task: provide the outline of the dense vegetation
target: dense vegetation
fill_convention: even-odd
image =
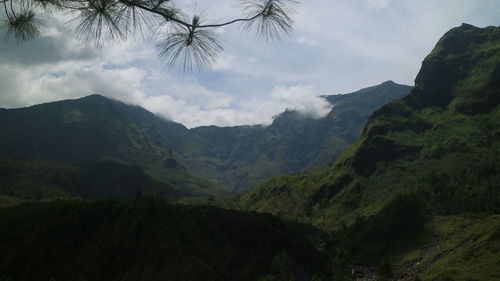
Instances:
[[[0,280],[147,280],[323,280],[330,275],[328,259],[307,243],[302,233],[303,227],[286,224],[273,216],[218,209],[211,207],[193,207],[170,204],[162,200],[145,197],[140,197],[133,201],[101,201],[59,200],[43,203],[26,203],[13,207],[0,209]]]
[[[330,232],[350,253],[355,262],[374,264],[387,257],[403,269],[410,267],[404,256],[409,252],[428,247],[441,247],[430,262],[428,252],[421,251],[412,258],[427,261],[428,267],[418,267],[418,274],[454,280],[495,280],[499,277],[485,268],[494,268],[500,259],[498,250],[499,236],[489,230],[474,234],[466,230],[460,237],[472,236],[472,240],[456,241],[458,235],[443,236],[435,229],[441,227],[434,222],[443,216],[450,216],[449,228],[457,228],[468,220],[479,229],[487,226],[486,220],[497,226],[500,209],[500,79],[500,28],[492,27],[481,29],[465,24],[448,32],[439,42],[431,54],[425,59],[414,88],[408,96],[393,101],[375,112],[370,118],[362,136],[339,157],[331,169],[307,175],[278,177],[267,181],[243,197],[241,204],[245,209],[262,211],[311,223]],[[490,249],[491,259],[485,259],[484,270],[469,271],[469,266],[457,266],[451,271],[447,265],[469,246],[481,261],[483,251]],[[457,249],[446,251],[450,244],[456,245]]]

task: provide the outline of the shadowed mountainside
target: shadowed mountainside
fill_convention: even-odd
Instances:
[[[8,208],[0,208],[0,280],[28,280],[186,280],[295,280],[300,281],[325,280],[329,274],[328,259],[307,243],[300,227],[285,223],[273,216],[218,209],[211,207],[194,207],[169,204],[163,201],[144,197],[133,201],[101,201],[59,200],[42,203],[27,203]]]

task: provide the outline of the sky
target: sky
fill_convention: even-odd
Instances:
[[[46,26],[39,37],[21,44],[11,41],[0,41],[0,108],[13,108],[60,100],[77,98],[93,94],[99,94],[131,104],[137,104],[154,113],[189,127],[208,125],[228,126],[262,124],[270,124],[273,117],[286,109],[295,110],[317,119],[327,114],[331,106],[320,95],[349,93],[390,80],[402,84],[413,85],[422,61],[445,32],[465,22],[479,27],[500,26],[500,1],[496,0],[301,0],[294,15],[294,34],[279,41],[267,42],[235,25],[218,31],[224,48],[215,64],[203,71],[186,72],[177,67],[171,67],[159,57],[153,40],[136,37],[120,43],[109,42],[102,46],[97,46],[78,40],[60,17],[46,17]],[[239,0],[176,0],[179,6],[189,13],[204,11],[213,22],[239,17],[241,12],[234,4]]]

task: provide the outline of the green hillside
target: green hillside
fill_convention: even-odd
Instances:
[[[307,175],[276,177],[260,185],[242,198],[241,205],[245,209],[266,212],[310,223],[334,233],[338,243],[349,250],[355,262],[377,264],[385,257],[401,269],[408,269],[407,258],[411,253],[413,260],[427,260],[427,267],[417,267],[411,276],[422,275],[423,280],[499,280],[492,270],[500,259],[498,247],[500,237],[490,227],[497,224],[500,206],[500,27],[490,27],[482,29],[465,24],[446,33],[423,63],[414,88],[408,96],[393,101],[375,112],[370,118],[360,138],[344,152],[330,169]],[[456,232],[470,221],[471,228],[459,233],[442,229],[444,222]],[[441,253],[430,261],[427,255]],[[422,247],[436,248],[427,252]],[[452,250],[442,252],[438,249],[447,248]],[[445,266],[455,262],[456,266]]]
[[[165,121],[140,107],[132,106],[97,95],[93,95],[76,100],[67,100],[18,109],[0,109],[0,121],[2,125],[0,132],[0,154],[13,158],[26,159],[43,159],[52,160],[69,164],[79,164],[87,162],[97,162],[107,159],[115,159],[133,165],[141,167],[144,171],[158,180],[177,188],[179,192],[190,194],[217,194],[221,191],[208,182],[195,177],[187,173],[185,169],[177,160],[169,145],[173,139],[167,138],[167,131],[177,132],[187,130],[179,124]]]
[[[43,203],[33,203],[0,209],[0,280],[109,280],[148,280],[263,280],[323,280],[330,275],[327,259],[305,241],[300,227],[285,223],[268,215],[238,212],[208,207],[192,207],[169,204],[163,201],[140,197],[134,201],[99,201],[61,200]]]

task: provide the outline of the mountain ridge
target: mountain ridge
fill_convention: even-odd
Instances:
[[[286,111],[278,115],[270,126],[238,126],[228,127],[206,126],[189,129],[183,125],[160,117],[139,106],[128,104],[96,94],[77,99],[48,103],[17,109],[4,109],[0,111],[0,120],[5,124],[5,130],[0,133],[0,154],[20,158],[33,157],[73,163],[80,162],[95,162],[111,157],[140,167],[153,177],[175,187],[179,185],[182,193],[191,193],[195,195],[213,195],[226,191],[245,191],[265,179],[276,175],[297,172],[332,161],[348,143],[354,140],[371,112],[392,98],[404,95],[409,91],[410,87],[386,82],[380,85],[364,89],[357,94],[340,97],[329,96],[330,101],[337,104],[326,117],[318,119],[311,118],[294,111]]]
[[[206,170],[199,164],[215,162],[223,171],[222,177],[213,178],[214,182],[229,183],[232,190],[245,191],[268,177],[282,174],[297,173],[307,170],[313,170],[330,165],[333,161],[349,143],[356,139],[370,114],[376,109],[392,99],[406,95],[411,90],[409,86],[392,83],[382,83],[381,85],[365,88],[350,94],[328,96],[327,100],[331,103],[337,103],[325,117],[317,119],[310,118],[294,111],[285,111],[275,117],[272,124],[266,127],[257,126],[247,127],[243,130],[239,127],[221,128],[212,126],[208,127],[198,127],[191,130],[197,135],[210,140],[204,150],[209,152],[200,154],[191,161],[192,169],[200,172],[208,177],[219,172],[212,170]],[[225,160],[221,163],[217,157],[212,157],[213,153],[222,155]],[[249,155],[246,159],[233,156],[243,154]],[[226,144],[220,146],[219,142]]]

